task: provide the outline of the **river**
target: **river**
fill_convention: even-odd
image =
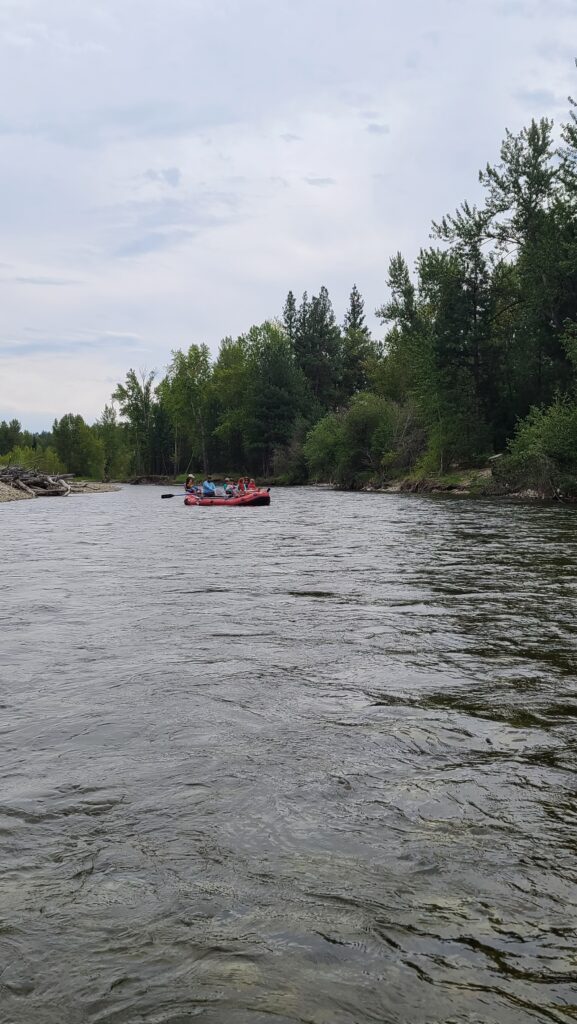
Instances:
[[[274,490],[270,509],[185,508],[180,497],[164,501],[155,487],[127,487],[115,494],[15,503],[0,508],[1,577],[0,604],[0,1020],[5,1024],[309,1024],[515,1024],[577,1019],[577,710],[576,653],[577,509],[416,496],[342,494],[310,489]]]

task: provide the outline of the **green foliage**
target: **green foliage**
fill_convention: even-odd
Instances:
[[[421,250],[413,268],[399,252],[389,261],[388,295],[376,313],[385,328],[384,342],[375,344],[366,326],[363,299],[355,284],[340,328],[326,288],[298,303],[290,290],[279,320],[255,326],[237,338],[225,338],[214,362],[205,345],[192,345],[185,351],[175,350],[164,378],[154,387],[155,374],[129,372],[112,396],[119,408],[120,422],[109,406],[92,429],[71,415],[54,425],[54,439],[24,433],[18,420],[0,422],[0,457],[22,445],[39,451],[52,443],[65,466],[92,472],[98,467],[109,477],[123,472],[150,473],[228,466],[244,472],[301,481],[307,476],[353,487],[407,472],[435,477],[459,466],[479,466],[491,452],[509,450],[495,471],[500,487],[531,486],[548,494],[576,479],[577,309],[577,107],[574,101],[557,150],[551,121],[535,121],[517,134],[507,131],[496,164],[488,164],[479,176],[484,193],[477,207],[466,202],[433,225],[433,245]]]
[[[577,402],[558,397],[549,408],[534,408],[518,426],[516,433],[509,445],[508,455],[498,467],[497,478],[511,490],[532,489],[551,497],[559,491],[575,496],[577,492]]]
[[[309,300],[306,292],[295,317],[294,326],[288,327],[287,310],[291,293],[285,307],[285,325],[298,365],[307,381],[313,398],[321,408],[326,409],[333,407],[339,399],[339,390],[342,371],[342,340],[327,289],[323,285],[318,295]]]
[[[102,478],[104,471],[104,448],[102,442],[84,421],[82,416],[69,413],[62,417],[60,421],[55,419],[52,430],[55,448],[58,456],[67,471],[79,476]]]
[[[251,329],[248,336],[247,382],[244,417],[244,448],[250,464],[266,477],[272,472],[275,452],[286,448],[291,441],[296,418],[304,412],[308,396],[307,382],[296,361],[288,338],[280,326],[266,322],[260,327]]]
[[[155,373],[142,371],[139,378],[134,370],[129,369],[124,384],[118,383],[111,399],[118,403],[121,415],[126,418],[131,448],[131,469],[138,475],[166,472],[168,457],[166,442],[165,417],[159,413],[158,404],[153,388]]]
[[[337,413],[329,413],[314,426],[307,436],[304,446],[304,454],[312,479],[335,482],[338,486],[355,487],[369,480],[380,482],[396,472],[409,470],[422,450],[424,437],[416,407],[408,403],[401,405],[371,393],[365,392],[354,397],[347,409]]]
[[[341,463],[346,456],[343,427],[343,414],[329,413],[316,424],[309,433],[304,444],[304,455],[312,479],[332,482],[337,479]]]
[[[246,425],[246,398],[249,385],[249,349],[247,337],[242,336],[237,339],[226,338],[222,341],[218,357],[213,369],[211,391],[215,420],[213,435],[222,453],[221,461],[240,468],[245,466],[244,440]]]
[[[121,479],[129,473],[130,467],[130,449],[125,425],[119,423],[114,406],[106,405],[101,416],[97,421],[93,428],[95,435],[101,441],[103,456],[103,475],[105,480]]]
[[[65,471],[65,466],[54,449],[50,447],[32,447],[28,445],[16,445],[11,451],[0,457],[0,465],[12,465],[40,471],[49,475],[57,474]]]
[[[207,415],[209,395],[209,386],[211,379],[210,354],[207,345],[191,345],[186,353],[178,350],[172,352],[172,360],[166,376],[157,390],[158,395],[167,412],[169,421],[174,431],[174,472],[178,469],[179,444],[187,451],[190,461],[200,462],[204,471],[208,471],[207,432]]]
[[[16,418],[8,422],[3,420],[0,424],[0,456],[7,454],[23,441],[21,424]]]
[[[357,286],[353,285],[349,301],[349,306],[345,315],[342,334],[342,367],[340,383],[340,394],[345,400],[368,387],[370,367],[379,354],[378,349],[371,340],[370,333],[365,324],[364,303]]]

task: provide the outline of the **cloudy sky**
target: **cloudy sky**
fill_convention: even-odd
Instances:
[[[496,157],[505,126],[518,130],[533,116],[566,117],[568,93],[577,93],[577,0],[161,0],[0,0],[0,419],[16,416],[31,430],[49,426],[54,416],[73,410],[93,421],[129,367],[163,370],[173,348],[204,341],[216,352],[220,339],[279,313],[288,290],[315,292],[326,283],[340,319],[353,281],[361,288],[369,313],[385,300],[388,257],[400,248],[411,260],[427,240],[430,221],[477,194],[477,169]]]

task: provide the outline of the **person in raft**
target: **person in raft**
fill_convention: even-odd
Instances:
[[[186,478],[185,489],[187,493],[195,493],[196,491],[195,476],[192,474],[188,474]]]
[[[251,478],[248,483],[247,486],[247,490],[253,490],[257,489],[257,486],[255,482],[254,478]]]
[[[237,488],[237,493],[240,494],[244,494],[245,492],[245,479],[246,478],[242,477],[238,479]]]
[[[203,481],[202,490],[203,497],[215,497],[216,493],[216,487],[210,475],[208,475],[206,479]]]
[[[224,497],[232,497],[234,494],[234,489],[231,480],[227,477],[224,481],[223,487]]]

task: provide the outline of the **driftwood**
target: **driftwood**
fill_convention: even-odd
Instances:
[[[36,494],[34,490],[22,481],[18,479],[14,479],[9,482],[11,486],[20,490],[26,493],[31,497],[36,497]]]
[[[62,474],[48,475],[37,470],[16,466],[0,467],[0,482],[26,493],[31,497],[46,496],[68,496],[72,490],[64,477],[70,478],[72,474]]]

